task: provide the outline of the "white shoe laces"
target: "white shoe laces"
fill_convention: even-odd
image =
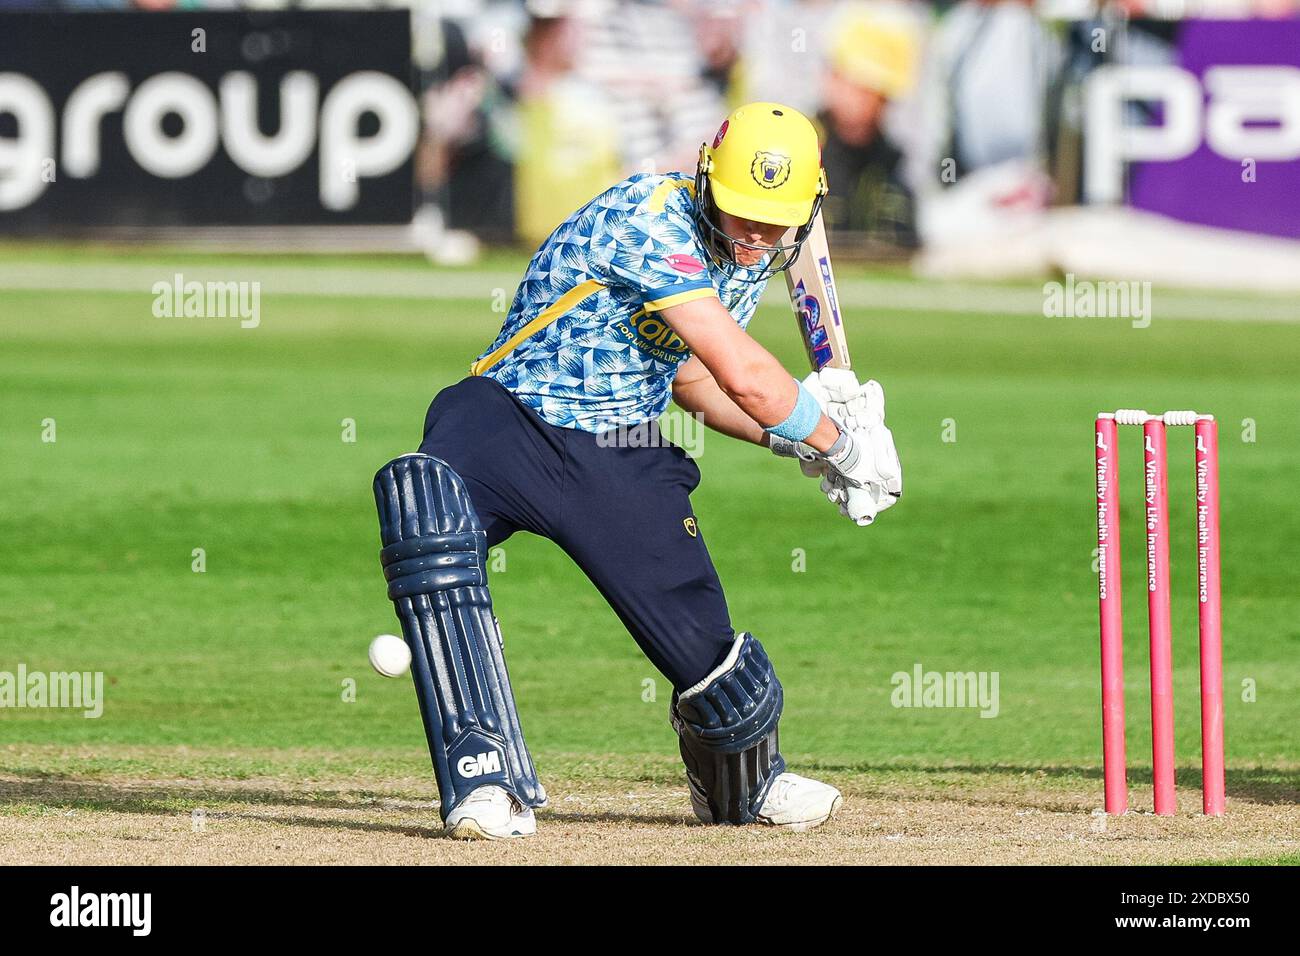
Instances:
[[[773,791],[771,795],[775,797],[775,802],[778,804],[785,803],[789,796],[789,792],[795,785],[795,781],[783,774],[776,779],[773,787]]]
[[[488,786],[477,788],[468,795],[461,805],[480,804],[492,804],[498,801],[496,788]]]

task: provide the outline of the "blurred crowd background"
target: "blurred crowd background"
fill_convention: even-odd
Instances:
[[[423,108],[430,132],[417,169],[420,186],[451,228],[534,244],[603,184],[637,171],[693,170],[698,149],[730,109],[747,101],[770,100],[790,104],[816,119],[832,194],[826,205],[827,223],[869,256],[905,254],[963,215],[949,188],[983,170],[1002,205],[1032,207],[1081,201],[1077,122],[1069,116],[1069,92],[1101,61],[1168,62],[1166,23],[1196,15],[1293,17],[1300,0],[1236,0],[1198,5],[1166,0],[1135,0],[1102,8],[1088,0],[1033,3],[1022,0],[963,0],[925,3],[896,0],[465,0],[417,8],[417,62],[426,68]],[[1125,38],[1098,51],[1094,37],[1101,26]]]
[[[816,118],[833,195],[825,208],[829,226],[870,255],[906,254],[961,218],[961,205],[943,201],[954,185],[983,174],[999,209],[1034,208],[1082,201],[1077,122],[1068,91],[1096,63],[1121,55],[1131,62],[1166,62],[1166,25],[1195,16],[1295,18],[1300,0],[1136,0],[1103,6],[1089,0],[963,0],[927,3],[904,0],[414,0],[393,6],[411,9],[416,85],[425,128],[415,158],[417,220],[490,242],[536,243],[571,211],[607,185],[635,171],[693,171],[698,149],[732,107],[752,99],[784,102]],[[222,0],[0,0],[3,9],[310,9],[371,6],[354,2],[286,4]]]

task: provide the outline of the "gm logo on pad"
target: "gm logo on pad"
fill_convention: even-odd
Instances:
[[[472,778],[501,772],[500,754],[496,751],[489,751],[473,755],[467,755],[459,759],[456,764],[457,771],[463,777]]]

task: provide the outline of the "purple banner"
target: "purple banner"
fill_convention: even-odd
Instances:
[[[1188,21],[1181,26],[1174,42],[1174,60],[1169,66],[1171,95],[1192,96],[1188,74],[1199,88],[1199,109],[1183,112],[1200,120],[1196,138],[1171,151],[1183,153],[1160,161],[1136,161],[1129,166],[1128,197],[1130,205],[1188,222],[1300,239],[1300,20],[1247,20],[1243,21]],[[1167,119],[1171,111],[1167,100],[1158,111]]]

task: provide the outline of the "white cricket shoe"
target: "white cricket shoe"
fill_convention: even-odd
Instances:
[[[450,838],[465,840],[496,840],[530,836],[536,834],[536,820],[532,808],[524,806],[513,796],[500,786],[490,785],[475,789],[449,815],[445,823],[445,831]]]
[[[827,784],[786,771],[776,778],[757,816],[760,823],[799,832],[813,828],[827,821],[842,804],[842,796],[836,788]]]
[[[842,803],[842,795],[835,787],[786,771],[778,776],[772,785],[757,816],[759,823],[799,832],[813,828],[827,821]],[[692,807],[698,819],[705,823],[712,823],[713,819],[707,800],[688,773],[688,786]]]

